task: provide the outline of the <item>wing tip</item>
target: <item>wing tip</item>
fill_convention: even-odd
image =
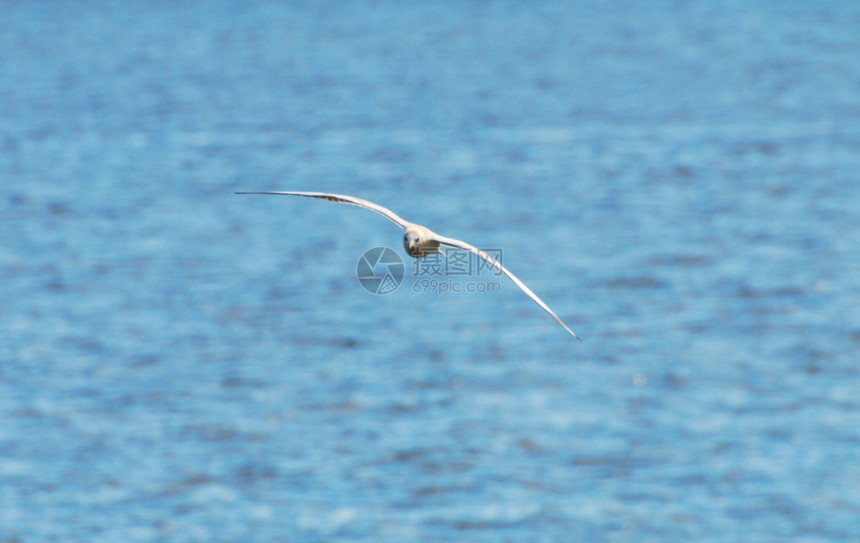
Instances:
[[[566,331],[570,333],[574,338],[581,342],[582,342],[582,339],[565,324],[564,323],[561,319],[556,316],[556,319]]]

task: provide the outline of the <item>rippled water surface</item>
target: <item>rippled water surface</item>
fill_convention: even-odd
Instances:
[[[591,3],[343,3],[330,5],[216,1],[203,3],[5,2],[0,13],[0,509],[0,541],[845,541],[860,539],[860,35],[860,4],[853,2]],[[336,191],[371,199],[439,232],[492,249],[585,340],[578,343],[507,280],[498,292],[440,292],[423,288],[393,224],[358,208],[296,198],[234,195],[235,190]],[[356,281],[356,263],[366,248],[390,246],[406,261],[406,280],[390,295],[370,295]],[[447,287],[491,283],[486,277],[443,277]]]

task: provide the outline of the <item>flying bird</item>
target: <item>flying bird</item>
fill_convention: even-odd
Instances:
[[[423,226],[406,221],[390,210],[382,206],[360,198],[352,196],[318,192],[286,191],[263,191],[259,192],[235,192],[239,194],[287,195],[322,199],[334,202],[358,206],[375,212],[385,217],[405,230],[403,241],[404,247],[407,253],[414,258],[422,258],[435,253],[443,253],[440,247],[448,247],[468,251],[480,257],[496,268],[511,280],[526,294],[551,316],[568,332],[576,339],[581,340],[544,302],[521,281],[494,258],[485,252],[463,241],[439,235]]]

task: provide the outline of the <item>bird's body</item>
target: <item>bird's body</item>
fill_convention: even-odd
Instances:
[[[408,254],[414,258],[423,258],[436,253],[444,254],[441,250],[437,235],[427,228],[423,226],[415,224],[409,224],[405,230],[403,241],[404,248]]]
[[[465,242],[439,235],[424,226],[406,221],[390,210],[382,206],[357,197],[327,193],[294,191],[265,191],[261,192],[236,192],[241,194],[288,195],[324,199],[330,201],[358,206],[375,212],[385,217],[405,230],[403,240],[404,248],[409,255],[414,258],[422,258],[439,253],[443,254],[441,246],[469,251],[487,261],[510,279],[524,292],[543,309],[548,313],[566,330],[577,339],[580,339],[549,307],[522,282],[493,257],[485,252]]]

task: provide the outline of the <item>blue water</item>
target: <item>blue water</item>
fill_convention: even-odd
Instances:
[[[3,2],[0,17],[0,542],[79,541],[860,541],[860,34],[860,4],[854,1],[806,2],[431,3],[426,4],[217,2]],[[391,246],[407,261],[396,226],[359,208],[294,198],[232,195],[237,189],[338,191],[371,199],[439,232],[492,249],[585,340],[577,342],[508,281],[495,293],[417,293],[409,260],[405,282],[392,294],[370,295],[356,282],[356,263],[366,248]]]

